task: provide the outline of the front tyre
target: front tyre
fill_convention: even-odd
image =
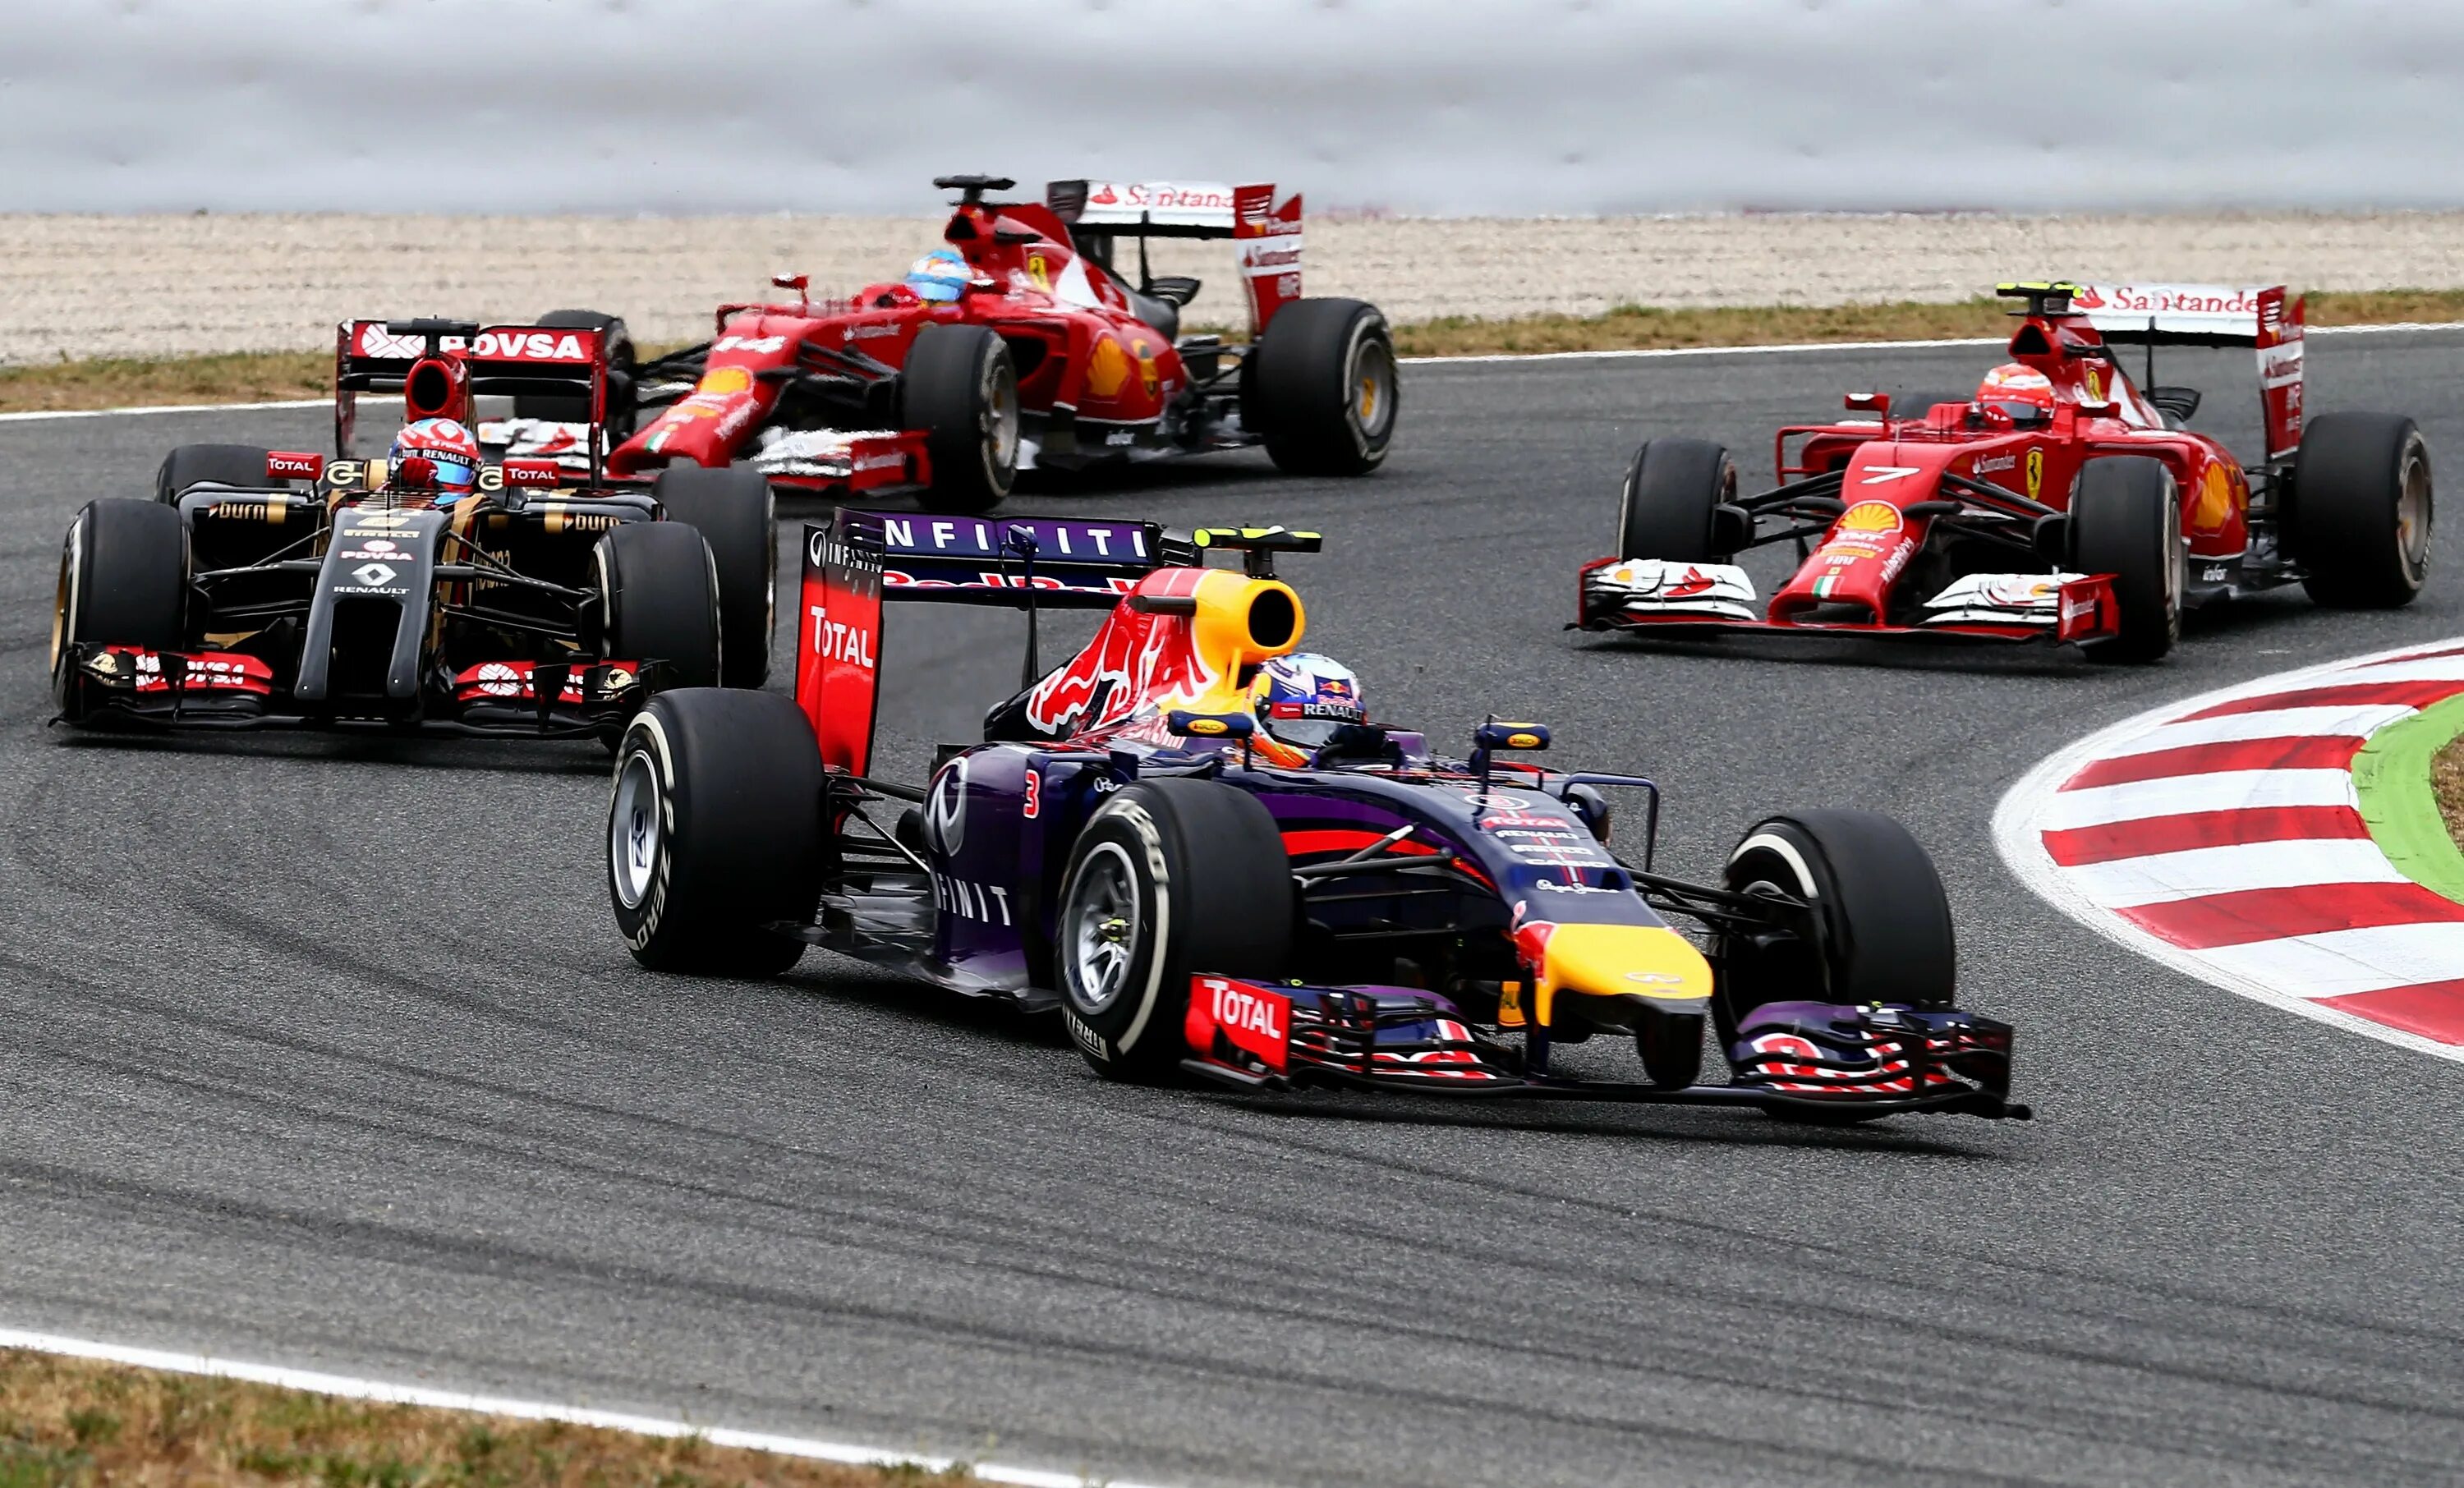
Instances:
[[[1738,479],[1733,460],[1723,445],[1696,438],[1663,437],[1642,443],[1630,464],[1620,496],[1617,555],[1621,560],[1657,559],[1684,563],[1726,562],[1733,556],[1716,550],[1719,508],[1736,497]]]
[[[77,644],[115,645],[157,652],[181,650],[185,643],[189,569],[187,530],[176,508],[136,499],[105,498],[90,502],[78,513],[64,539],[57,580],[50,662],[55,698],[64,716],[75,722],[83,715],[83,698],[70,659]]]
[[[1714,960],[1721,970],[1712,1007],[1723,1045],[1734,1042],[1738,1023],[1767,1002],[1810,1001],[1847,1005],[1891,1003],[1929,1010],[1950,1008],[1956,982],[1956,937],[1947,899],[1930,858],[1904,827],[1888,816],[1854,810],[1810,810],[1767,818],[1748,831],[1733,849],[1723,876],[1728,890],[1749,895],[1776,893],[1811,906],[1811,936],[1724,934]]]
[[[1088,1062],[1107,1078],[1153,1082],[1170,1075],[1186,1053],[1184,1028],[1192,975],[1209,974],[1265,981],[1281,980],[1289,960],[1295,907],[1288,859],[1271,813],[1250,793],[1218,781],[1165,778],[1139,782],[1116,793],[1094,814],[1075,843],[1060,898],[1054,947],[1065,1025]]]
[[[1374,306],[1345,297],[1296,300],[1277,312],[1252,354],[1244,381],[1243,426],[1260,435],[1273,463],[1287,472],[1306,475],[1360,476],[1376,469],[1389,453],[1400,409],[1397,361],[1385,317]]]
[[[820,893],[826,864],[821,760],[810,724],[791,700],[779,694],[737,689],[689,689],[660,693],[629,723],[618,746],[607,830],[607,880],[615,920],[636,961],[650,970],[716,976],[765,977],[783,972],[800,959],[805,944],[768,927],[809,922]]]
[[[620,526],[604,535],[594,549],[594,581],[598,593],[603,658],[643,665],[660,661],[670,668],[670,686],[683,688],[719,687],[722,675],[721,628],[718,582],[710,547],[694,528],[677,522],[642,522]]]
[[[2118,634],[2083,647],[2091,660],[2147,664],[2165,657],[2179,638],[2183,597],[2188,576],[2188,550],[2182,536],[2181,501],[2175,478],[2164,462],[2145,455],[2092,458],[2082,466],[2071,497],[2069,531],[2073,570],[2083,575],[2110,574],[2119,615]]]
[[[898,381],[903,427],[925,431],[932,484],[923,503],[931,510],[973,514],[990,510],[1007,496],[1016,482],[1021,427],[1016,370],[1005,342],[991,328],[967,325],[929,325],[918,332],[910,348]]]
[[[2288,527],[2291,555],[2304,569],[2304,589],[2317,603],[2346,608],[2395,608],[2410,603],[2427,580],[2433,513],[2431,465],[2427,442],[2411,419],[2396,415],[2343,412],[2319,415],[2305,427],[2294,470]]]

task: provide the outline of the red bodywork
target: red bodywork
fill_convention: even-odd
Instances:
[[[955,303],[923,301],[903,282],[877,283],[846,299],[813,298],[801,275],[773,281],[798,293],[791,302],[723,304],[693,388],[612,452],[608,471],[618,478],[642,478],[675,461],[719,466],[757,455],[757,436],[780,417],[788,389],[801,373],[843,371],[842,355],[866,359],[887,371],[901,367],[919,329],[934,324],[991,325],[1006,340],[1017,373],[1020,408],[1032,429],[1038,418],[1067,417],[1078,451],[1089,456],[1145,446],[1169,433],[1167,417],[1194,381],[1172,334],[1141,318],[1130,289],[1111,269],[1080,252],[1063,216],[1044,203],[972,202],[956,208],[943,235],[974,271],[974,282]],[[1162,216],[1221,213],[1223,230],[1184,232],[1240,240],[1253,342],[1282,306],[1299,297],[1300,197],[1257,185],[1180,189],[1183,197],[1155,203]],[[870,411],[881,427],[812,429],[813,443],[829,445],[828,471],[765,467],[775,483],[805,489],[852,492],[928,485],[932,478],[922,431],[897,429],[894,399]],[[1158,188],[1096,185],[1099,197]]]
[[[2269,469],[2291,461],[2301,434],[2303,303],[2279,289],[2203,292],[2073,288],[2069,311],[2025,315],[2008,345],[2007,359],[2041,374],[2052,383],[2055,406],[2043,422],[2019,422],[2002,407],[1966,402],[1900,410],[1879,394],[1850,395],[1847,406],[1871,418],[1781,427],[1773,439],[1778,491],[1752,503],[1802,521],[1780,497],[1795,484],[1837,479],[1837,514],[1823,528],[1797,529],[1814,545],[1794,574],[1770,598],[1760,621],[1685,612],[1601,615],[1591,598],[1593,577],[1621,563],[1608,557],[1582,566],[1577,624],[1590,628],[1658,626],[1845,630],[1862,634],[1944,636],[2066,643],[2114,635],[2117,611],[2108,576],[2045,577],[2058,607],[2056,624],[1899,624],[1890,619],[1908,610],[1899,587],[1946,516],[1998,518],[2016,525],[2066,511],[2082,463],[2097,455],[2149,455],[2169,467],[2181,497],[2181,523],[2193,580],[2234,580],[2252,546],[2250,474],[2222,441],[2178,427],[2131,382],[2099,325],[2120,339],[2253,346],[2256,349]],[[1842,618],[1841,606],[1864,609],[1869,619]],[[2148,327],[2144,337],[2130,321],[2144,315]]]

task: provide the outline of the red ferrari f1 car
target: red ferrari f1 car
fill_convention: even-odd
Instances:
[[[1775,441],[1776,490],[1742,497],[1728,451],[1704,439],[1653,438],[1635,453],[1621,492],[1617,553],[1582,567],[1575,625],[1590,630],[1720,629],[2079,644],[2092,659],[2148,662],[2176,643],[2184,607],[2298,581],[2318,603],[2353,607],[2400,607],[2421,591],[2431,553],[2431,480],[2428,445],[2410,418],[2372,412],[2303,416],[2303,304],[2280,289],[2110,288],[2005,283],[1997,293],[2026,302],[2008,357],[1972,398],[1848,396],[1851,420],[1780,429]],[[2184,427],[2202,402],[2197,389],[2154,383],[2156,345],[2244,346],[2255,349],[2265,440],[2263,460],[2247,469],[2219,439]],[[1794,543],[1799,567],[1765,605],[1734,556],[1774,542]],[[2147,347],[2146,385],[2135,385],[2114,354],[2122,343]]]
[[[1359,300],[1300,297],[1301,198],[1267,186],[1150,186],[1055,181],[1043,203],[986,201],[1013,181],[955,175],[935,184],[962,193],[944,232],[959,277],[944,298],[924,298],[906,283],[873,284],[849,299],[814,298],[803,276],[779,276],[792,301],[722,305],[713,339],[638,367],[627,381],[641,423],[607,462],[620,480],[684,464],[749,463],[781,486],[837,492],[918,489],[931,509],[978,513],[1002,499],[1022,468],[1065,470],[1262,445],[1282,469],[1315,475],[1364,475],[1386,458],[1397,414],[1397,361],[1383,316]],[[1181,310],[1201,288],[1199,279],[1147,273],[1147,238],[1229,238],[1239,243],[1251,336],[1246,346],[1180,332]],[[515,455],[582,456],[567,427],[534,417],[482,429]],[[1133,284],[1114,262],[1120,239],[1138,238],[1140,270]],[[565,311],[604,327],[613,318]]]
[[[628,727],[618,758],[606,842],[613,919],[638,961],[664,972],[773,975],[815,945],[1025,1009],[1055,1009],[1087,1061],[1112,1079],[1198,1078],[1250,1090],[1318,1084],[1434,1094],[1746,1105],[1806,1120],[1845,1122],[1924,1110],[2025,1118],[2009,1095],[2012,1029],[1953,1007],[1956,954],[1947,901],[1925,850],[1890,819],[1851,810],[1768,817],[1742,837],[1714,883],[1686,883],[1655,864],[1660,791],[1640,777],[1542,769],[1529,759],[1551,743],[1543,726],[1490,721],[1460,760],[1362,714],[1303,732],[1253,696],[1252,676],[1298,648],[1308,622],[1298,595],[1272,574],[1276,554],[1316,551],[1318,536],[1272,528],[1170,534],[1145,523],[918,517],[842,509],[828,527],[807,527],[797,695],[692,689],[660,693]],[[1012,605],[1030,617],[1023,690],[989,709],[979,741],[945,746],[928,785],[870,774],[888,602]],[[1043,605],[1105,611],[1093,640],[1049,672],[1036,665],[1033,617]],[[1551,1050],[1597,1037],[1634,1041],[1642,1080],[1579,1079]],[[1613,851],[1610,789],[1642,792],[1641,828]],[[1705,1034],[1716,1032],[1727,1079],[1703,1080]],[[1240,571],[1204,565],[1218,550],[1241,555]],[[1677,919],[1701,925],[1707,947],[1672,928]]]

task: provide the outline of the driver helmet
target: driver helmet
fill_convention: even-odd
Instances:
[[[416,456],[431,461],[435,470],[434,483],[440,505],[449,505],[474,492],[482,461],[480,447],[473,432],[462,423],[448,418],[429,418],[409,423],[398,433],[389,450],[388,465],[397,470],[404,459]]]
[[[1324,654],[1302,652],[1272,659],[1262,666],[1249,689],[1260,725],[1273,739],[1313,751],[1329,744],[1339,726],[1362,722],[1366,717],[1358,677],[1353,670]]]
[[[1991,370],[1980,384],[1974,402],[1989,408],[1997,407],[2016,420],[2039,420],[2050,417],[2055,405],[2055,390],[2049,376],[2014,361]]]
[[[918,258],[911,267],[904,283],[921,299],[928,302],[949,303],[958,299],[973,278],[973,274],[963,257],[954,250],[942,247]]]

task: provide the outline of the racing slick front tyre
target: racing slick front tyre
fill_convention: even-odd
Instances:
[[[2292,476],[2287,530],[2290,556],[2304,569],[2304,589],[2317,603],[2345,608],[2396,608],[2409,603],[2421,591],[2428,573],[2433,511],[2430,456],[2426,441],[2410,418],[2378,413],[2338,412],[2311,419],[2302,435]]]
[[[1626,473],[1619,505],[1617,556],[1622,559],[1661,559],[1678,562],[1727,562],[1733,555],[1717,551],[1715,535],[1719,509],[1737,494],[1737,470],[1727,449],[1711,441],[1684,437],[1664,437],[1647,441],[1638,449]]]
[[[774,495],[765,477],[751,466],[741,464],[726,467],[669,466],[654,478],[652,492],[670,518],[696,529],[708,544],[717,580],[721,621],[722,686],[759,689],[768,678],[774,624],[777,548]]]
[[[922,503],[930,510],[962,513],[987,512],[1007,496],[1015,484],[1020,448],[1021,416],[1015,366],[1005,342],[988,326],[930,325],[917,332],[898,378],[902,427],[925,431],[932,482]]]
[[[231,444],[200,444],[175,447],[159,466],[155,489],[157,501],[175,506],[180,495],[190,487],[205,483],[260,489],[284,484],[267,476],[267,449]]]
[[[1297,300],[1278,310],[1243,370],[1243,426],[1260,436],[1276,467],[1291,474],[1359,477],[1376,470],[1389,453],[1399,412],[1398,364],[1385,317],[1372,305],[1344,297]]]
[[[540,315],[535,323],[547,328],[590,330],[600,333],[608,360],[605,418],[612,443],[630,436],[636,421],[635,383],[638,357],[625,321],[620,317],[585,309],[561,309]],[[591,415],[587,394],[517,394],[513,401],[513,416],[566,423],[586,423]]]
[[[89,502],[75,518],[64,540],[57,583],[50,662],[54,695],[63,716],[75,721],[83,716],[81,690],[70,663],[73,646],[83,642],[125,646],[160,652],[181,650],[185,640],[189,561],[187,528],[177,510],[150,501],[106,497]]]
[[[2176,482],[2165,463],[2148,456],[2106,456],[2086,461],[2073,489],[2068,528],[2073,571],[2086,575],[2110,574],[2119,615],[2118,634],[2083,647],[2091,661],[2148,664],[2167,655],[2180,636],[2183,597],[2188,576],[2188,551],[2182,536],[2181,505]]]
[[[1286,975],[1297,910],[1288,860],[1273,817],[1253,794],[1214,780],[1164,778],[1141,781],[1116,793],[1089,820],[1074,844],[1062,889],[1053,948],[1066,1029],[1089,1063],[1109,1079],[1154,1082],[1171,1076],[1186,1054],[1184,1027],[1193,975],[1207,974],[1271,982]]]
[[[607,834],[609,894],[616,921],[636,961],[654,971],[749,978],[773,976],[796,964],[805,944],[768,927],[809,922],[824,882],[827,852],[819,809],[824,787],[822,763],[810,724],[791,699],[775,693],[738,689],[689,689],[659,693],[629,723],[618,746]]]
[[[717,580],[710,546],[693,527],[671,522],[643,522],[618,526],[602,536],[593,551],[594,582],[599,601],[603,658],[643,665],[665,663],[669,688],[715,688],[722,675],[722,636]]]
[[[1802,1000],[1852,1005],[1889,1003],[1934,1011],[1951,1007],[1956,979],[1956,936],[1947,896],[1929,856],[1899,821],[1879,814],[1850,810],[1809,810],[1767,818],[1749,830],[1732,851],[1724,874],[1726,887],[1749,895],[1776,892],[1811,906],[1814,944],[1789,932],[1772,935],[1726,934],[1715,946],[1718,979],[1712,1014],[1723,1050],[1735,1046],[1739,1023],[1764,1004]],[[1847,1107],[1771,1107],[1774,1119],[1800,1125],[1849,1125],[1872,1118],[1872,1112]]]

